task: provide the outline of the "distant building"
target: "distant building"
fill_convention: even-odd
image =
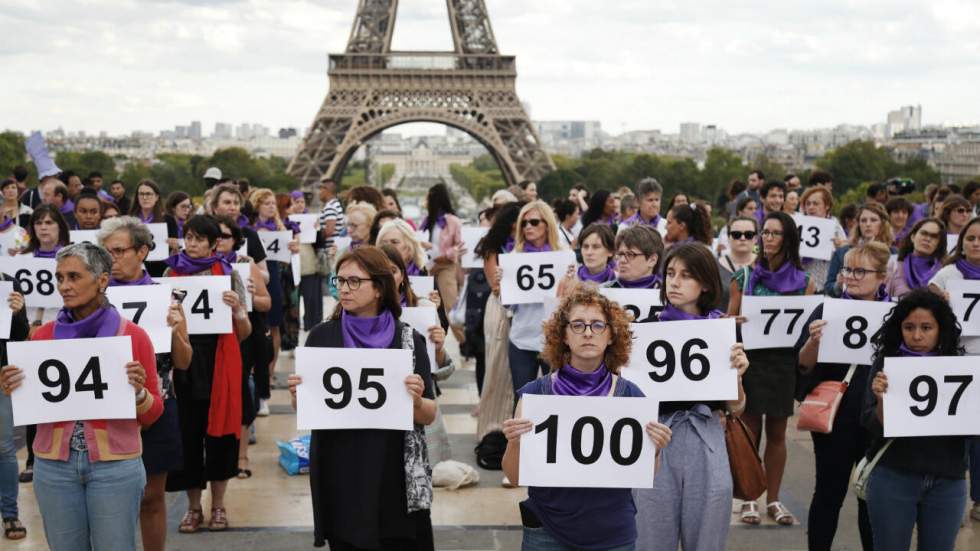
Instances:
[[[203,137],[202,132],[202,125],[200,121],[192,121],[189,128],[187,137],[193,140],[199,140]]]
[[[680,142],[690,144],[702,142],[701,135],[701,126],[699,123],[691,122],[680,123]]]
[[[921,119],[921,105],[916,106],[902,106],[897,110],[891,111],[887,114],[886,123],[886,138],[890,138],[900,132],[912,130],[917,131],[922,128]]]
[[[220,139],[228,139],[232,138],[233,134],[233,126],[229,123],[225,123],[219,122],[215,124],[214,134],[213,132],[212,136],[213,138]]]

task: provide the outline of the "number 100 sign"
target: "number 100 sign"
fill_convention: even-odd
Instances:
[[[884,437],[937,436],[980,435],[980,371],[977,367],[977,357],[906,357],[885,359],[884,371],[888,378],[888,388],[883,397]]]
[[[413,359],[411,350],[395,349],[359,349],[298,347],[295,354],[296,372],[304,380],[297,388],[297,429],[302,430],[331,429],[376,429],[409,430],[413,429],[413,401],[405,385],[405,378],[413,372]]]
[[[645,424],[658,418],[659,402],[648,398],[556,396],[550,395],[525,395],[522,399],[521,417],[530,420],[535,427],[521,437],[519,483],[524,486],[623,488],[653,488],[655,447],[645,432]]]

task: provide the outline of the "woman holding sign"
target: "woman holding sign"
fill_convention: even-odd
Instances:
[[[885,358],[935,356],[958,356],[963,354],[959,339],[960,329],[953,311],[942,298],[923,289],[908,293],[895,307],[873,339],[876,348],[874,363],[869,373],[870,391],[866,391],[862,414],[863,425],[872,434],[872,442],[866,458],[878,457],[866,486],[867,503],[875,548],[888,551],[910,549],[914,528],[918,535],[918,549],[934,551],[953,551],[966,504],[967,436],[927,436],[883,438],[885,419],[883,405],[884,396],[900,400],[900,394],[911,392],[914,399],[922,397],[915,394],[928,385],[919,385],[914,389],[890,388],[883,369]],[[921,411],[922,403],[916,403],[911,409]]]
[[[929,282],[929,289],[950,300],[949,288],[950,282],[965,280],[980,280],[980,218],[973,218],[963,229],[959,235],[959,240],[953,254],[947,260],[945,266],[936,273]],[[980,355],[980,336],[969,336],[962,339],[962,343],[968,355]]]
[[[242,281],[223,257],[216,254],[215,249],[220,233],[219,224],[210,216],[198,215],[189,219],[184,226],[185,250],[165,261],[169,267],[165,275],[172,277],[226,275],[231,277],[231,291],[223,291],[222,302],[232,309],[232,334],[192,334],[189,338],[194,352],[189,369],[174,373],[174,388],[176,392],[183,450],[183,468],[170,472],[167,482],[167,491],[187,491],[189,507],[178,528],[182,533],[198,532],[204,519],[201,502],[202,491],[210,481],[212,505],[208,530],[215,531],[227,530],[228,522],[224,499],[228,479],[237,475],[238,446],[241,429],[241,378],[242,366],[239,342],[249,336],[252,329],[245,307]],[[206,294],[189,298],[194,301],[189,315],[195,314],[195,303],[206,311],[211,309],[207,302],[199,303]]]
[[[829,219],[833,219],[832,212],[834,201],[831,193],[825,186],[813,186],[806,190],[801,197],[800,201],[804,215]],[[830,260],[806,259],[804,266],[806,271],[814,282],[817,289],[823,289],[827,278],[827,274],[830,266]],[[841,225],[837,222],[833,238],[836,247],[842,245],[847,237]]]
[[[816,480],[808,518],[809,528],[807,532],[809,549],[830,551],[837,530],[839,514],[849,487],[853,468],[866,453],[870,437],[861,424],[861,410],[867,385],[868,366],[822,363],[817,361],[822,334],[828,322],[822,319],[824,307],[821,303],[812,313],[796,346],[799,361],[800,377],[797,384],[797,398],[801,401],[823,381],[849,381],[833,422],[832,431],[827,434],[811,431],[815,458]],[[862,301],[889,301],[884,285],[890,253],[889,248],[881,243],[871,242],[851,248],[845,256],[842,272],[844,291],[841,298]],[[871,531],[866,502],[858,499],[858,523],[863,549],[873,549]],[[866,336],[870,337],[875,331],[869,328]]]
[[[112,259],[105,250],[91,243],[84,242],[66,247],[57,254],[58,290],[65,302],[55,321],[47,323],[35,332],[31,340],[90,339],[99,337],[128,336],[132,339],[132,360],[125,367],[129,383],[134,388],[136,419],[76,420],[39,424],[33,448],[37,457],[34,479],[34,489],[44,524],[47,543],[53,550],[102,549],[134,549],[139,509],[146,478],[141,457],[140,428],[152,425],[163,412],[152,344],[144,330],[123,318],[106,300],[105,291],[109,283]],[[27,375],[16,366],[6,366],[0,372],[0,384],[8,397],[22,385]],[[76,382],[73,386],[62,378],[63,387],[84,393],[86,388],[97,387],[102,380],[97,367],[83,372],[91,374],[91,380]]]
[[[898,261],[890,272],[886,285],[886,290],[891,297],[900,298],[912,290],[925,287],[941,268],[946,254],[947,247],[945,227],[941,220],[934,218],[923,218],[914,224],[906,237],[899,245]]]
[[[742,418],[757,437],[757,443],[761,438],[764,423],[766,439],[764,458],[767,476],[767,514],[780,525],[792,525],[797,521],[792,514],[779,500],[779,493],[786,462],[786,448],[785,437],[788,418],[793,414],[797,358],[793,348],[748,350],[748,359],[755,368],[749,371],[744,379],[747,402]],[[773,212],[766,216],[761,234],[761,251],[755,266],[742,268],[733,278],[730,286],[729,315],[740,316],[743,295],[768,296],[810,295],[814,293],[814,283],[803,270],[799,256],[800,240],[796,225],[790,216],[782,212]],[[742,505],[741,518],[746,524],[757,524],[761,521],[755,502],[747,502]]]
[[[431,479],[419,478],[413,471],[419,459],[415,445],[421,426],[433,423],[436,409],[425,338],[398,320],[401,308],[389,260],[379,248],[366,245],[346,253],[338,260],[335,279],[340,302],[330,320],[316,326],[307,338],[306,347],[357,348],[412,348],[414,352],[414,373],[405,378],[405,387],[414,400],[413,419],[417,431],[373,430],[313,430],[310,448],[310,480],[313,504],[315,546],[329,545],[332,551],[368,549],[432,550],[434,546],[430,514],[431,500]],[[295,408],[296,387],[305,382],[297,375],[290,375],[289,384]],[[359,502],[352,507],[352,495]],[[406,337],[413,339],[410,345],[404,341]],[[414,483],[406,487],[406,477]]]
[[[888,214],[883,206],[874,202],[870,202],[860,207],[857,217],[857,227],[850,237],[849,245],[838,248],[831,259],[824,288],[824,292],[827,296],[836,297],[840,296],[841,288],[839,273],[843,263],[844,256],[850,247],[863,243],[874,241],[879,242],[891,247],[893,240],[893,236]]]
[[[660,287],[661,279],[658,268],[664,251],[664,244],[659,232],[651,227],[644,225],[638,225],[624,229],[617,234],[615,242],[616,278],[601,285],[610,288],[648,289],[655,289]]]
[[[635,384],[619,377],[620,369],[628,363],[631,350],[629,316],[617,305],[596,291],[595,287],[581,285],[571,291],[544,327],[546,343],[543,354],[551,368],[549,373],[524,385],[519,391],[521,395],[540,395],[642,397],[643,393]],[[530,551],[573,548],[594,550],[625,551],[636,549],[637,536],[636,507],[630,489],[528,487],[528,500],[520,504],[523,527],[523,550]],[[515,484],[519,483],[521,436],[534,430],[533,422],[521,417],[522,407],[519,402],[513,419],[506,420],[503,429],[508,442],[503,461],[504,472]],[[648,421],[644,429],[659,452],[671,441],[671,429],[656,421]]]
[[[637,507],[638,549],[676,551],[679,543],[684,550],[723,550],[731,519],[733,485],[725,441],[724,416],[726,411],[739,412],[744,405],[744,392],[741,385],[741,377],[750,365],[741,344],[736,344],[731,351],[731,368],[739,371],[738,399],[730,402],[660,402],[659,421],[672,430],[672,443],[661,453],[661,464],[652,489],[634,490]],[[664,286],[660,289],[661,301],[666,307],[659,315],[659,322],[719,319],[725,315],[718,309],[722,292],[717,262],[711,252],[700,244],[686,244],[673,247],[666,256]]]

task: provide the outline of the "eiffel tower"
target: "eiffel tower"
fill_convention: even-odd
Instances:
[[[464,131],[484,145],[496,160],[508,184],[538,180],[554,168],[518,98],[515,87],[516,69],[515,57],[500,55],[483,0],[446,0],[454,44],[454,52],[391,52],[391,40],[397,13],[398,0],[360,0],[345,54],[329,55],[329,91],[311,127],[287,170],[307,188],[326,178],[338,178],[357,148],[370,138],[392,126],[412,122],[430,122],[441,123]]]

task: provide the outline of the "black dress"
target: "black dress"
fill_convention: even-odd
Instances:
[[[329,541],[332,549],[399,550],[430,551],[434,549],[430,513],[427,509],[408,514],[405,481],[404,452],[405,431],[356,429],[352,430],[316,430],[312,432],[310,452],[310,481],[313,505],[315,546],[320,547]],[[307,347],[344,347],[340,320],[329,320],[313,328],[306,342]],[[415,355],[414,372],[422,377],[425,385],[424,398],[435,399],[424,337],[413,330]],[[395,337],[389,348],[402,348],[401,330],[403,323],[396,324]]]

